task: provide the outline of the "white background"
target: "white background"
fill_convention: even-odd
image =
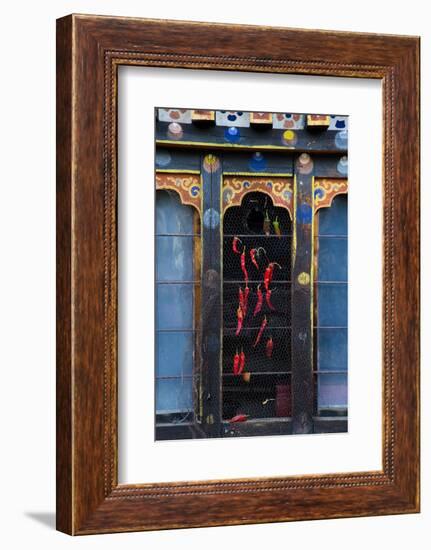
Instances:
[[[430,151],[431,37],[426,2],[415,0],[404,2],[363,0],[354,4],[339,1],[279,2],[268,0],[260,4],[256,2],[219,0],[215,3],[182,0],[169,2],[160,0],[152,5],[130,0],[26,2],[17,1],[4,4],[1,21],[2,58],[1,115],[1,190],[0,211],[2,263],[0,292],[2,373],[0,408],[2,433],[0,518],[2,547],[60,549],[68,547],[91,548],[188,548],[234,548],[261,549],[273,545],[286,547],[348,549],[384,546],[393,549],[427,549],[431,519],[430,434],[431,401],[429,393],[431,349],[428,334],[431,329],[429,281],[431,277],[430,247],[431,224],[426,205],[431,202],[431,172],[424,154],[422,171],[423,305],[422,385],[424,390],[422,414],[423,438],[422,515],[353,519],[164,532],[96,536],[74,539],[54,532],[54,404],[55,360],[54,345],[55,185],[55,18],[73,12],[201,20],[422,35],[423,86],[422,91],[423,151]]]
[[[382,469],[381,450],[382,372],[381,368],[382,192],[381,186],[382,94],[380,81],[370,80],[274,75],[122,67],[119,74],[119,321],[119,481],[128,483],[281,476],[302,474],[378,470]],[[349,401],[349,432],[345,434],[191,440],[154,442],[154,305],[148,289],[154,288],[154,271],[147,268],[154,255],[154,145],[153,140],[154,108],[156,104],[180,107],[221,107],[245,111],[270,109],[278,111],[349,114],[349,347],[348,351]],[[248,456],[246,461],[233,461],[231,456]],[[367,395],[367,407],[363,406],[363,395]],[[364,224],[364,204],[368,206]],[[363,288],[367,288],[367,300],[363,296]]]

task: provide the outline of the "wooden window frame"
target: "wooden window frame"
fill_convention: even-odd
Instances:
[[[78,534],[252,523],[419,512],[419,38],[412,37],[230,25],[72,15],[57,21],[57,412],[57,529],[72,534]],[[124,485],[117,483],[117,364],[116,335],[117,325],[116,232],[117,68],[122,65],[279,73],[379,79],[383,86],[383,185],[384,207],[383,240],[383,408],[382,469],[377,471],[251,479]]]
[[[301,176],[298,160],[302,147],[285,150],[282,154],[268,145],[264,153],[277,153],[277,158],[282,164],[275,173],[273,165],[268,173],[244,173],[244,161],[235,161],[230,146],[219,143],[218,150],[211,149],[211,145],[219,140],[217,136],[208,136],[205,143],[194,141],[193,145],[175,142],[175,149],[162,139],[156,139],[156,145],[168,145],[171,161],[167,169],[156,169],[156,190],[171,189],[177,193],[182,204],[195,206],[201,218],[205,210],[212,208],[220,217],[220,225],[213,229],[203,228],[200,235],[202,250],[206,250],[200,269],[203,275],[210,269],[214,272],[214,266],[208,264],[218,255],[223,255],[221,248],[224,236],[224,214],[230,206],[240,205],[242,198],[249,192],[263,189],[273,200],[277,201],[277,195],[268,192],[261,182],[270,181],[279,185],[289,185],[298,207],[301,196],[296,190]],[[292,362],[291,379],[296,385],[290,390],[295,409],[289,417],[273,418],[258,417],[233,426],[222,417],[223,401],[222,376],[217,368],[222,360],[220,343],[217,336],[217,350],[210,354],[202,353],[202,365],[194,365],[202,375],[200,395],[210,396],[215,398],[201,400],[202,408],[200,416],[195,414],[193,422],[156,424],[156,440],[216,437],[236,437],[258,435],[277,435],[297,433],[339,433],[348,431],[348,420],[346,416],[337,414],[320,416],[315,408],[317,385],[314,378],[318,376],[315,367],[314,346],[310,347],[308,355],[304,353],[308,345],[300,339],[292,339],[293,345],[301,348],[296,353],[305,360]],[[304,199],[313,204],[312,226],[317,224],[317,211],[331,206],[333,198],[341,193],[347,193],[347,177],[337,172],[337,163],[346,150],[332,151],[332,141],[327,139],[326,147],[318,144],[309,146],[308,153],[313,164],[313,171],[305,176],[308,186],[308,194]],[[288,205],[279,199],[278,205],[286,209],[292,222],[292,231],[298,231],[295,269],[290,287],[302,272],[316,272],[309,285],[313,290],[317,284],[317,259],[314,255],[314,242],[319,236],[311,230],[306,237],[307,254],[301,250],[303,225],[296,223],[293,213],[293,197]],[[245,180],[250,184],[246,191],[236,192],[232,204],[224,204],[220,212],[221,187],[227,182]],[[311,303],[316,307],[315,292],[309,292],[302,307],[306,317],[304,321],[311,340],[314,328],[313,314],[310,319]],[[315,185],[320,186],[326,183],[330,188],[318,205],[314,206],[313,194]],[[214,173],[204,169],[206,154],[216,159],[219,167]],[[207,304],[214,295],[214,290],[207,291],[203,276],[200,287],[203,294],[202,303]],[[203,308],[199,316],[202,323],[200,333],[206,338],[206,321],[214,315],[206,315]],[[200,188],[199,196],[192,198],[188,191],[192,183]],[[216,272],[223,288],[224,275],[218,261]],[[248,136],[241,147],[253,146],[253,138]],[[298,296],[304,296],[304,286],[296,284]],[[218,336],[223,327],[216,321],[214,329]],[[211,249],[204,245],[206,240],[214,242]],[[193,138],[193,132],[189,130],[185,140]],[[195,166],[195,170],[186,170],[183,166]],[[179,151],[183,154],[177,159],[175,154]],[[199,403],[194,403],[195,411],[199,409]],[[200,349],[204,343],[202,339],[199,343]],[[292,295],[292,311],[295,299]],[[229,160],[225,162],[225,151]],[[219,307],[223,305],[218,297]],[[164,151],[163,146],[156,151]],[[159,137],[165,136],[162,130]],[[183,158],[186,151],[189,157]],[[206,203],[212,200],[214,204]]]

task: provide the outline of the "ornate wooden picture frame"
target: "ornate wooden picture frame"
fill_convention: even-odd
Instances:
[[[391,514],[419,512],[419,39],[414,37],[107,17],[71,15],[57,21],[57,529],[69,534],[83,534]],[[383,384],[382,470],[377,471],[223,480],[149,483],[134,485],[118,484],[117,299],[117,99],[118,67],[124,65],[380,79],[383,91],[383,302],[382,306]]]

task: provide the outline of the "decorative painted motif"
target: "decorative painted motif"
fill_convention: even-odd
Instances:
[[[194,110],[174,108],[157,109],[158,120],[164,122],[173,122],[187,124],[204,121],[215,123],[217,126],[234,127],[248,127],[251,125],[265,125],[272,126],[273,129],[296,130],[303,130],[308,126],[312,126],[323,127],[335,131],[348,130],[348,116],[330,115],[324,115],[289,113],[252,112],[240,111],[230,111]]]
[[[240,139],[240,132],[238,128],[234,126],[230,127],[227,127],[224,132],[224,139],[229,143],[238,143]]]
[[[347,130],[348,128],[348,118],[347,116],[343,116],[331,115],[330,118],[329,130]]]
[[[331,120],[329,115],[324,115],[311,114],[307,115],[307,127],[321,127],[325,128],[329,127],[330,123]]]
[[[163,150],[157,150],[156,153],[155,158],[155,162],[156,166],[160,168],[164,168],[168,166],[171,162],[171,156],[169,152],[165,150],[161,149]]]
[[[301,174],[309,174],[312,172],[314,165],[313,161],[310,156],[310,155],[306,153],[302,153],[298,158],[296,162],[296,167],[297,171]]]
[[[273,129],[281,129],[300,130],[304,129],[305,123],[305,115],[301,114],[291,113],[273,113]]]
[[[282,144],[287,146],[291,146],[293,147],[297,142],[297,135],[295,131],[293,130],[285,130],[282,134],[281,138]]]
[[[201,180],[199,175],[195,174],[167,173],[156,173],[156,190],[173,190],[178,193],[182,204],[194,206],[200,213],[201,207]]]
[[[158,108],[158,120],[164,122],[191,123],[192,117],[192,111],[185,109],[178,109],[172,108],[164,109]]]
[[[183,131],[182,127],[179,123],[175,122],[171,122],[168,127],[167,131],[167,135],[168,139],[175,140],[181,139],[183,135]]]
[[[191,118],[193,122],[198,121],[205,121],[214,122],[215,120],[215,111],[205,110],[192,110],[191,113]]]
[[[342,156],[337,164],[337,170],[340,174],[345,175],[347,175],[348,171],[348,157],[346,156]]]
[[[326,207],[330,207],[333,199],[336,195],[348,193],[348,183],[347,179],[338,179],[316,178],[314,181],[314,211],[317,212],[321,208]]]
[[[217,171],[220,167],[220,163],[219,158],[212,154],[209,154],[204,157],[203,162],[203,167],[206,173],[213,173]]]
[[[348,141],[348,131],[346,130],[342,130],[338,132],[337,132],[335,136],[335,144],[337,148],[345,150],[347,149]]]
[[[250,113],[243,111],[216,111],[216,124],[219,126],[227,126],[246,127],[250,127]]]
[[[249,167],[251,171],[264,171],[267,167],[267,162],[265,157],[262,153],[258,152],[257,152],[252,155],[249,163]]]
[[[264,112],[251,112],[250,115],[250,122],[251,124],[262,125],[272,125],[272,113]]]
[[[240,206],[243,198],[247,193],[254,192],[262,192],[269,195],[273,202],[274,206],[285,208],[292,218],[293,196],[293,178],[279,177],[270,178],[266,177],[251,176],[246,178],[242,177],[229,176],[225,176],[223,180],[222,197],[223,195],[223,214],[229,207],[236,206]]]
[[[305,272],[301,272],[298,276],[297,279],[299,283],[299,284],[304,285],[304,286],[309,284],[310,282],[310,277],[309,273]]]

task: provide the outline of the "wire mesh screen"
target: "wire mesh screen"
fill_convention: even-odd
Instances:
[[[223,419],[230,420],[243,417],[253,419],[291,416],[291,359],[290,336],[291,282],[291,256],[292,234],[291,220],[286,209],[274,207],[269,195],[253,191],[244,197],[241,206],[229,208],[225,213],[223,227],[223,369],[222,377]]]

